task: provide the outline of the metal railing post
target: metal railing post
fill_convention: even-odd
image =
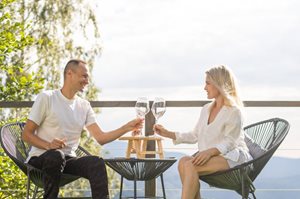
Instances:
[[[153,135],[153,126],[155,122],[155,119],[151,111],[146,115],[145,120],[145,134],[146,136],[151,135]],[[145,197],[155,197],[156,195],[156,179],[152,179],[154,180],[146,181],[145,182]],[[155,145],[155,141],[153,140],[149,141],[148,142],[147,147],[147,151],[154,151],[156,147]],[[146,158],[154,158],[155,156],[155,154],[148,154],[147,153]],[[149,102],[150,107],[152,107],[152,102],[153,101]]]

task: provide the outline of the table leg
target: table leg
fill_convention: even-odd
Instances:
[[[136,179],[134,179],[134,199],[138,198],[137,197],[137,190],[135,189],[137,189],[136,185],[137,187],[136,183]]]
[[[132,140],[128,140],[128,144],[126,154],[126,158],[130,158],[131,151],[133,146],[133,141]]]
[[[122,199],[123,183],[123,176],[121,176],[121,180],[120,189],[120,197],[118,198]]]
[[[158,150],[159,155],[160,159],[163,159],[164,158],[162,145],[161,140],[157,140]]]
[[[163,174],[161,172],[160,179],[161,177],[162,190],[163,194],[163,198],[166,199],[166,195],[165,190],[163,178]]]
[[[143,159],[144,157],[145,159],[147,149],[147,145],[148,141],[147,140],[143,140],[142,147],[142,151],[141,151]]]
[[[134,141],[135,147],[137,158],[142,158],[141,149],[141,140],[136,140]]]

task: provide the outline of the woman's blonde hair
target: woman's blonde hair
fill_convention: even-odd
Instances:
[[[224,104],[230,106],[238,106],[242,107],[243,106],[243,102],[241,100],[239,96],[238,89],[239,91],[236,81],[236,79],[232,71],[227,67],[223,65],[213,67],[209,69],[206,73],[208,80],[217,88],[224,98],[225,99]]]

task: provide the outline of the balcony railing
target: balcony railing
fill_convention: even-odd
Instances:
[[[300,108],[300,101],[244,101],[245,107],[274,107],[285,108],[289,107]],[[135,106],[136,101],[90,101],[92,107],[97,108],[122,108],[126,107],[130,108]],[[184,108],[197,107],[201,107],[210,101],[166,101],[166,106],[171,108],[177,107]],[[0,108],[30,108],[34,102],[30,101],[2,101],[0,104]],[[150,196],[155,196],[156,192],[156,187],[155,180],[145,182],[145,195]],[[152,128],[155,121],[154,115],[147,113],[145,120],[145,130],[146,134],[152,132]],[[150,142],[147,147],[147,150],[155,150],[155,142]],[[150,101],[150,106],[152,105],[153,101]],[[149,158],[154,156],[148,155]]]

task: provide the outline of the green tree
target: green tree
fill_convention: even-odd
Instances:
[[[8,157],[4,155],[3,150],[4,149],[0,148],[0,161],[1,165],[0,170],[0,199],[6,199],[25,198],[26,196],[26,177],[19,169]]]
[[[1,23],[0,32],[0,82],[1,80],[0,89],[0,100],[7,100],[5,101],[30,99],[32,95],[37,93],[42,87],[39,83],[44,81],[40,78],[40,74],[34,74],[28,71],[26,64],[22,60],[18,59],[23,50],[28,47],[33,45],[35,39],[30,35],[25,33],[29,26],[25,26],[25,24],[19,21],[17,21],[15,17],[11,15],[9,9],[7,9],[8,3],[12,3],[14,0],[7,0],[0,3],[0,25]],[[19,61],[12,62],[12,60],[17,60]]]
[[[17,19],[18,18],[11,14],[10,5],[13,6],[17,4],[13,0],[5,0],[0,3],[0,76],[0,101],[29,100],[43,88],[44,78],[41,77],[41,73],[37,70],[36,74],[29,70],[29,66],[20,58],[24,50],[35,44],[35,41],[32,35],[28,34],[28,29],[30,29],[30,24],[26,25],[22,21]],[[21,110],[13,111],[2,110],[0,112],[0,120],[4,121],[9,118],[20,118],[24,117]]]
[[[97,18],[94,11],[97,6],[96,1],[82,0],[44,0],[40,1],[32,0],[19,0],[21,8],[20,16],[25,24],[30,23],[34,24],[30,30],[30,34],[39,39],[39,45],[31,46],[30,50],[23,52],[23,58],[26,62],[31,64],[32,68],[38,69],[43,67],[42,76],[46,78],[45,85],[45,89],[55,89],[60,87],[62,72],[64,65],[70,58],[81,58],[87,62],[92,75],[95,57],[99,55],[101,50],[100,37]],[[97,95],[100,91],[96,87],[91,78],[87,91],[84,95],[91,100],[97,99]],[[19,8],[14,7],[13,10]]]
[[[60,87],[62,82],[62,71],[65,64],[70,58],[80,58],[88,62],[91,74],[92,73],[95,57],[100,54],[100,36],[97,19],[94,13],[94,9],[97,5],[87,0],[67,0],[63,1],[57,0],[44,0],[40,1],[32,0],[17,0],[12,4],[5,7],[6,15],[1,15],[5,19],[3,22],[4,29],[9,27],[9,30],[3,31],[1,37],[1,51],[0,63],[4,62],[0,67],[0,78],[1,82],[0,93],[0,100],[12,101],[23,100],[31,100],[42,88],[47,89],[56,89]],[[26,116],[28,109],[17,110],[11,109],[6,111],[0,110],[0,120],[3,121],[11,117],[17,118]],[[86,92],[81,95],[90,100],[96,100],[100,91],[95,85],[92,76]],[[6,0],[1,3],[11,2],[12,0]],[[3,42],[8,39],[10,42]],[[12,16],[8,13],[14,13]],[[9,51],[11,55],[7,55]],[[100,112],[97,108],[96,112]],[[17,33],[15,29],[18,29]],[[12,22],[17,21],[17,23]]]
[[[32,100],[32,98],[41,88],[50,89],[55,89],[59,88],[62,82],[62,71],[65,64],[70,58],[80,58],[88,62],[91,74],[92,73],[95,57],[99,55],[101,50],[100,45],[100,36],[97,19],[94,13],[96,6],[96,1],[82,0],[44,0],[40,1],[32,0],[17,0],[9,6],[7,3],[13,2],[13,0],[3,0],[1,4],[6,14],[1,14],[2,19],[0,53],[0,75],[1,81],[0,100]],[[81,95],[90,100],[96,100],[100,91],[95,85],[92,76],[86,92]],[[20,111],[9,111],[10,114],[1,114],[0,119],[2,120],[11,115],[15,116]],[[15,13],[11,16],[9,13]]]
[[[26,33],[26,29],[30,27],[15,19],[12,15],[8,6],[14,4],[14,0],[2,0],[0,3],[0,84],[0,100],[16,100],[29,99],[31,95],[37,93],[42,88],[38,83],[43,81],[43,79],[38,77],[38,73],[36,75],[25,70],[26,66],[23,61],[12,63],[11,60],[17,58],[22,51],[22,50],[34,44],[34,38]],[[18,198],[24,198],[25,196],[26,177],[8,157],[4,155],[3,151],[0,147],[0,199],[9,198],[9,199]],[[5,121],[1,119],[6,116],[6,111],[0,109],[0,126]],[[19,113],[17,110],[15,113]]]
[[[63,67],[66,61],[72,58],[80,58],[88,62],[92,74],[93,65],[96,56],[100,54],[100,37],[97,20],[93,8],[96,7],[94,1],[82,0],[44,0],[40,1],[32,0],[2,0],[0,3],[1,8],[0,33],[0,100],[8,101],[31,100],[42,89],[55,89],[60,87]],[[13,119],[20,121],[24,121],[29,109],[14,109],[6,110],[0,109],[0,123]],[[99,91],[91,80],[87,92],[82,95],[90,100],[96,100]],[[84,147],[90,151],[95,150],[94,154],[99,154],[100,146],[95,147],[94,141],[83,135],[83,143],[90,143]],[[88,187],[87,182],[80,182],[80,181],[69,187],[81,189]],[[75,191],[64,191],[60,194],[65,195]],[[109,170],[109,178],[114,176],[115,174]],[[19,187],[20,194],[24,192],[23,187]],[[7,165],[1,164],[1,168],[7,168]],[[20,196],[15,196],[12,198],[24,198]],[[2,157],[5,159],[9,162],[8,157]],[[12,169],[12,174],[16,171]]]

